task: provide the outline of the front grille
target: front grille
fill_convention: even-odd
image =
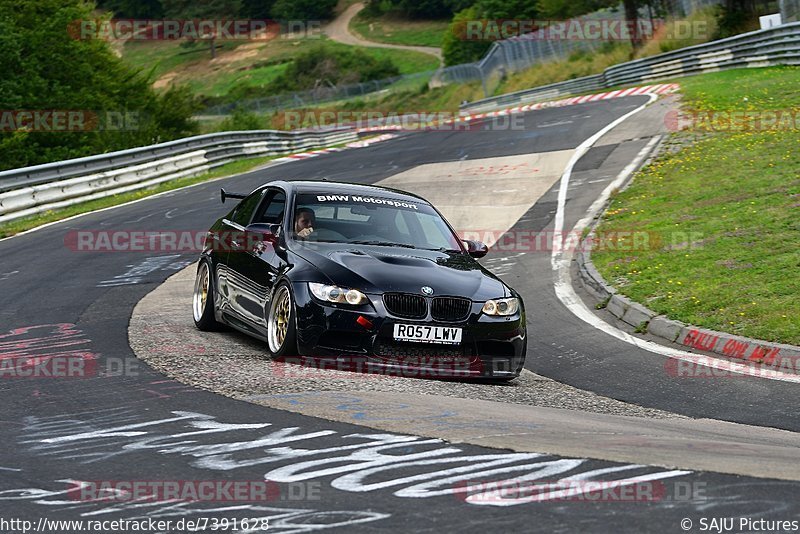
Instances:
[[[467,353],[465,346],[436,345],[417,343],[407,343],[381,339],[379,338],[376,342],[374,350],[377,356],[387,357],[408,365],[419,364],[415,359],[424,358],[429,359],[428,363],[457,362],[469,361],[471,358]]]
[[[432,317],[437,320],[444,321],[459,321],[465,319],[469,314],[471,307],[471,301],[467,299],[447,297],[437,297],[433,299],[431,310]]]
[[[410,294],[392,293],[388,293],[383,296],[384,303],[388,311],[393,315],[398,317],[413,318],[424,318],[427,314],[427,305],[426,300],[423,296]]]

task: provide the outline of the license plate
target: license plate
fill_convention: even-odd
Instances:
[[[457,344],[461,343],[462,337],[462,328],[422,325],[394,324],[394,339],[399,341],[420,342],[443,344]]]

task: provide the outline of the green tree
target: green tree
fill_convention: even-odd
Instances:
[[[241,6],[240,16],[252,19],[269,19],[271,15],[271,10],[276,0],[242,0],[242,8]]]
[[[286,21],[291,20],[328,20],[333,18],[334,9],[338,3],[337,0],[277,0],[272,7],[271,12],[273,18]]]
[[[397,12],[409,18],[416,19],[435,19],[450,18],[455,13],[473,5],[476,0],[367,0],[366,4],[365,13],[371,16],[378,16],[388,12]]]
[[[758,10],[755,0],[726,0],[724,3],[718,6],[717,17],[719,38],[723,38],[732,36],[753,29],[749,26],[756,22],[757,15],[762,14],[766,14],[770,11],[763,8]]]
[[[482,17],[489,19],[535,19],[538,15],[537,4],[536,0],[479,0],[475,5],[478,12]]]
[[[623,6],[626,20],[632,30],[630,33],[630,41],[632,46],[635,51],[643,45],[644,41],[639,24],[639,9],[648,4],[646,0],[623,0]]]
[[[93,7],[78,0],[0,0],[0,70],[13,74],[0,78],[0,110],[66,110],[83,111],[86,116],[97,114],[101,128],[87,128],[83,131],[22,131],[0,132],[0,168],[6,169],[95,154],[139,146],[186,136],[196,131],[196,125],[190,118],[196,107],[194,100],[185,89],[173,88],[160,97],[151,89],[148,76],[132,70],[113,54],[106,42],[96,39],[76,39],[68,30],[77,21],[94,19]],[[125,124],[110,124],[106,119],[111,116],[127,118]]]
[[[478,0],[473,6],[461,11],[455,15],[443,39],[443,57],[446,65],[452,65],[477,61],[483,56],[492,44],[492,40],[486,36],[490,33],[491,24],[507,19],[516,19],[535,20],[538,14],[536,0]],[[476,34],[469,29],[475,24],[487,32],[480,31]]]
[[[113,13],[115,18],[154,19],[162,17],[164,12],[161,0],[101,0],[97,2],[99,8],[107,9]]]
[[[594,12],[604,8],[615,7],[620,4],[618,0],[537,0],[537,9],[543,19],[567,19]]]
[[[450,11],[454,14],[459,12],[470,7],[475,4],[476,0],[445,0],[445,3],[448,7]]]
[[[415,19],[437,19],[453,15],[452,9],[446,0],[397,0],[396,4],[400,11],[410,18]]]
[[[163,0],[165,16],[175,18],[209,20],[228,20],[237,18],[242,7],[242,0],[204,0],[202,3],[195,0]],[[216,43],[217,35],[213,34],[205,36],[197,40],[207,42],[212,59],[216,57]]]
[[[442,53],[445,64],[449,66],[477,61],[484,55],[492,43],[486,40],[470,38],[468,34],[468,24],[472,21],[480,20],[479,13],[477,7],[471,7],[456,13],[443,38],[442,45]]]

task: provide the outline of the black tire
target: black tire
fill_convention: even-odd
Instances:
[[[296,313],[293,295],[289,284],[283,281],[276,286],[266,311],[267,337],[268,347],[273,359],[297,356],[296,325]]]
[[[197,328],[202,331],[218,331],[223,329],[223,325],[216,320],[214,312],[214,286],[212,279],[210,262],[202,258],[199,263],[196,277],[192,303],[193,319]]]

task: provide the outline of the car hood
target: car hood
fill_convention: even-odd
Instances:
[[[355,288],[367,293],[399,292],[421,294],[421,286],[430,286],[434,291],[433,296],[464,296],[476,301],[481,301],[510,295],[508,288],[497,278],[468,255],[460,253],[364,245],[349,245],[338,243],[309,243],[293,247],[293,252],[316,267],[325,279],[338,286]]]

